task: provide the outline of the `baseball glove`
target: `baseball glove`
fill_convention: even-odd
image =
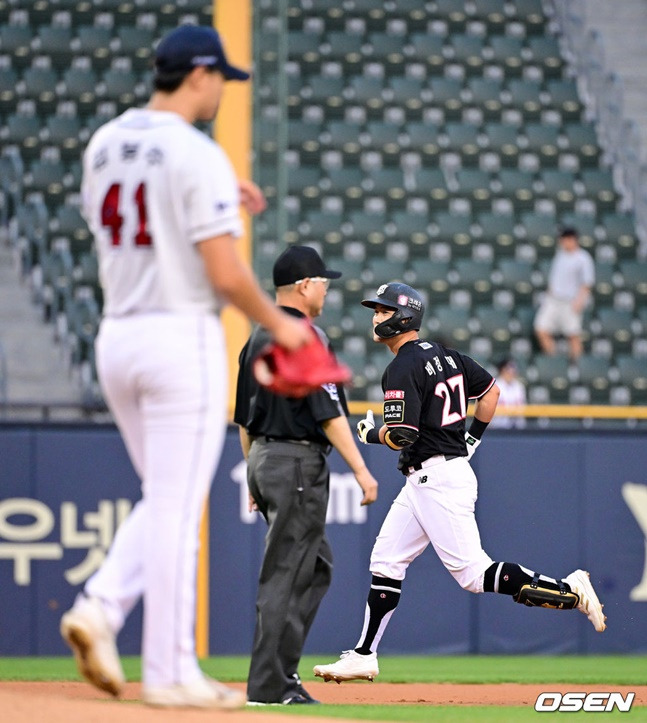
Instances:
[[[344,383],[350,380],[352,374],[346,366],[338,362],[332,353],[320,339],[314,328],[312,328],[312,337],[310,342],[293,351],[288,350],[275,343],[268,344],[254,360],[253,367],[254,376],[259,384],[273,393],[289,397],[304,397],[326,383]]]

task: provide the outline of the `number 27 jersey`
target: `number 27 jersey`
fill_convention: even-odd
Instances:
[[[399,469],[404,469],[439,454],[465,456],[466,452],[464,437],[468,402],[484,395],[496,383],[491,374],[470,357],[436,343],[418,339],[406,343],[399,349],[395,358],[387,367],[382,378],[382,387],[384,394],[383,421],[389,428],[406,427],[419,434],[415,442],[400,453]]]
[[[174,113],[143,108],[129,110],[100,128],[93,136],[84,155],[82,189],[83,212],[94,237],[99,260],[99,272],[104,294],[104,315],[115,316],[154,312],[207,313],[218,310],[218,300],[208,279],[196,244],[209,238],[230,234],[236,237],[242,233],[237,182],[228,158],[217,144]]]

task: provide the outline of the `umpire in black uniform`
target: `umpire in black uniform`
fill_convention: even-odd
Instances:
[[[240,355],[234,420],[239,426],[243,452],[248,462],[248,482],[251,507],[259,510],[269,524],[258,587],[256,626],[247,690],[249,703],[316,704],[300,683],[298,668],[305,640],[321,601],[331,582],[332,553],[324,532],[329,492],[328,454],[333,445],[352,470],[364,494],[362,505],[371,504],[377,498],[377,483],[368,470],[358,449],[348,423],[344,390],[331,383],[304,398],[289,398],[273,394],[256,384],[251,367],[253,360],[270,338],[264,328],[256,327]],[[288,313],[311,320],[321,314],[330,279],[340,278],[341,273],[327,269],[316,250],[306,246],[293,245],[283,252],[274,264],[273,275],[277,303]],[[324,331],[315,327],[324,338]]]

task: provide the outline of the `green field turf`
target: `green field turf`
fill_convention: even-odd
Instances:
[[[647,656],[432,656],[409,657],[381,656],[379,681],[398,683],[416,682],[487,683],[572,683],[578,686],[589,684],[606,684],[612,691],[614,685],[645,685],[647,681]],[[307,707],[307,715],[345,718],[349,720],[396,721],[450,721],[486,723],[504,721],[525,721],[538,716],[532,707],[457,706],[453,707],[421,705],[329,705]],[[73,659],[69,657],[51,658],[0,658],[0,680],[79,680]],[[246,679],[249,661],[247,656],[209,658],[201,662],[205,672],[223,681],[241,682]],[[311,671],[315,663],[332,662],[334,656],[304,656],[300,669],[304,684],[315,679]],[[140,680],[140,661],[138,657],[123,657],[122,661],[128,680]],[[611,712],[603,717],[629,715],[632,721],[647,720],[647,707],[634,707],[630,713]],[[277,706],[258,709],[266,712],[280,711],[298,716],[305,714],[304,710]],[[544,713],[539,720],[552,720],[565,715],[561,713]]]

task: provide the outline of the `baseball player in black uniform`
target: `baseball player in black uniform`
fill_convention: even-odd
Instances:
[[[386,517],[373,548],[370,565],[372,580],[366,607],[363,630],[355,649],[344,652],[336,663],[315,666],[314,674],[327,680],[373,679],[379,672],[376,652],[381,638],[400,597],[402,582],[410,563],[431,543],[448,571],[464,589],[475,593],[496,592],[512,596],[516,603],[560,609],[577,608],[586,615],[599,633],[605,630],[605,618],[587,572],[578,569],[563,579],[548,578],[514,563],[493,561],[482,548],[475,514],[477,480],[469,462],[495,412],[499,393],[494,377],[470,357],[435,342],[421,340],[418,334],[425,308],[420,293],[403,283],[382,284],[374,297],[361,302],[373,310],[373,341],[384,344],[396,355],[386,369],[381,382],[384,394],[383,427],[376,429],[371,411],[356,427],[359,440],[368,444],[383,444],[400,453],[398,467],[407,479]],[[475,400],[474,418],[467,432],[465,426],[469,400]]]
[[[329,491],[328,453],[333,445],[352,470],[364,494],[361,505],[371,504],[377,497],[377,483],[367,468],[354,439],[348,422],[343,388],[329,383],[302,399],[279,396],[259,386],[252,371],[252,362],[271,338],[265,329],[257,326],[241,353],[234,421],[240,425],[241,444],[248,463],[248,483],[252,506],[261,512],[269,524],[256,601],[257,619],[247,688],[248,702],[258,704],[303,704],[316,703],[300,683],[298,668],[304,643],[320,603],[331,582],[332,553],[324,531]],[[330,279],[338,278],[341,273],[327,269],[316,251],[310,247],[292,245],[277,259],[273,271],[278,303],[285,312],[299,318],[315,319],[321,313]],[[315,327],[324,340],[324,331]]]

